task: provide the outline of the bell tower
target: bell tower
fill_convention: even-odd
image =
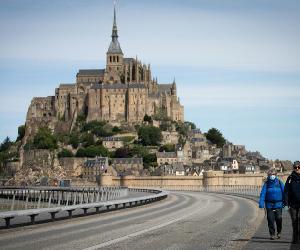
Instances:
[[[118,39],[118,32],[116,20],[116,5],[114,2],[114,15],[112,31],[112,36],[111,34],[112,39],[110,43],[110,45],[106,54],[106,70],[107,76],[108,78],[106,82],[114,83],[119,82],[120,82],[120,78],[123,71],[123,53],[120,45]]]

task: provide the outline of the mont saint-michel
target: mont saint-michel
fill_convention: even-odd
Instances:
[[[125,57],[119,41],[116,10],[114,6],[113,14],[111,40],[107,50],[105,59],[106,63],[105,68],[95,69],[80,69],[76,74],[74,83],[62,83],[56,88],[53,96],[41,97],[33,97],[27,112],[25,125],[19,127],[19,136],[14,144],[8,137],[1,145],[2,156],[1,161],[2,171],[5,177],[3,182],[9,185],[58,185],[65,180],[74,185],[97,185],[101,183],[112,184],[113,180],[108,181],[103,179],[106,173],[113,178],[152,176],[202,176],[205,171],[218,171],[222,173],[243,174],[254,174],[266,171],[270,166],[274,166],[280,171],[291,169],[291,162],[285,161],[270,161],[257,152],[247,151],[245,145],[237,145],[225,139],[219,129],[211,128],[205,133],[192,122],[184,120],[184,107],[180,102],[175,79],[169,83],[159,83],[157,77],[154,77],[150,64],[143,63],[136,57]],[[146,185],[157,185],[152,183]]]
[[[130,123],[138,123],[142,122],[145,115],[151,116],[163,109],[170,120],[175,121],[184,121],[184,108],[180,103],[176,91],[176,85],[175,81],[169,84],[159,84],[156,79],[152,78],[152,74],[150,64],[144,64],[136,58],[125,58],[118,39],[118,32],[116,18],[116,12],[114,9],[114,14],[113,25],[110,44],[106,54],[106,67],[103,69],[80,69],[76,76],[76,83],[72,84],[61,84],[55,91],[55,95],[44,98],[40,97],[33,98],[27,114],[26,123],[27,127],[26,136],[36,132],[36,129],[44,125],[52,128],[56,131],[64,130],[68,133],[79,115],[84,115],[87,121],[100,120],[118,124],[125,122]]]

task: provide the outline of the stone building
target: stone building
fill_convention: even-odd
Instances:
[[[84,178],[90,181],[95,181],[99,182],[100,175],[105,172],[107,171],[108,165],[108,158],[106,157],[96,157],[96,158],[91,160],[87,160],[84,164],[83,171],[82,173],[83,177]]]
[[[104,69],[83,69],[79,70],[76,76],[76,82],[68,84],[60,84],[55,91],[55,96],[33,98],[27,113],[26,124],[26,133],[25,138],[34,134],[39,127],[46,126],[55,131],[69,132],[79,115],[84,115],[87,121],[98,120],[104,120],[115,124],[128,123],[133,124],[142,122],[145,115],[154,115],[158,110],[163,110],[169,119],[176,121],[184,121],[184,109],[177,96],[177,89],[175,81],[169,84],[159,84],[157,80],[152,75],[150,64],[146,65],[136,58],[125,58],[118,39],[118,33],[116,21],[116,12],[114,8],[113,26],[110,44],[106,54],[106,65]]]
[[[117,150],[115,149],[122,148],[124,146],[124,142],[121,137],[107,137],[103,138],[102,142],[103,146],[109,150],[110,151]]]
[[[178,132],[176,131],[163,131],[161,132],[162,134],[162,144],[178,144],[179,136]]]
[[[129,173],[129,172],[134,175],[139,175],[139,174],[143,169],[143,158],[113,158],[112,160],[112,164],[111,164],[116,171],[117,171],[118,175],[122,175],[125,173]]]
[[[157,161],[158,166],[166,164],[170,165],[176,162],[178,162],[177,156],[176,152],[158,152],[156,153]]]

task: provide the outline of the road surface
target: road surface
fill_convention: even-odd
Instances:
[[[245,243],[241,240],[252,236],[263,218],[263,211],[259,210],[253,201],[239,197],[197,192],[172,192],[167,199],[151,204],[87,216],[41,224],[0,230],[0,249],[25,249],[70,249],[74,250],[79,249],[91,250],[98,249],[126,249],[130,250],[151,249],[241,249]]]

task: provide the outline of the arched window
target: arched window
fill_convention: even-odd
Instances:
[[[110,56],[110,62],[112,62],[112,56]]]
[[[119,57],[117,55],[117,62],[119,62]]]
[[[115,56],[113,56],[113,62],[115,62]]]

